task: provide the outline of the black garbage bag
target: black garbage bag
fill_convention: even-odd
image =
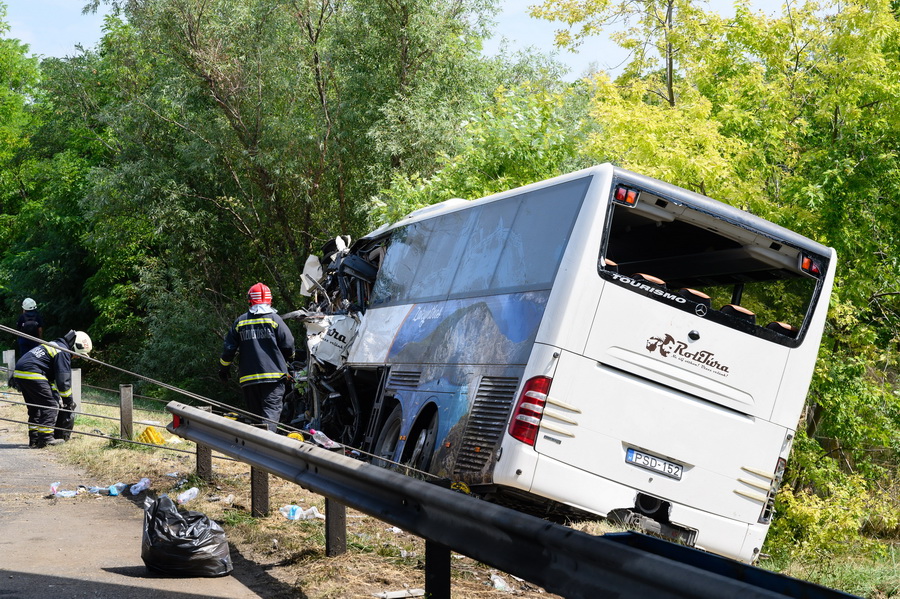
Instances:
[[[233,568],[225,533],[221,527],[202,513],[191,511],[180,512],[168,496],[164,495],[155,500],[149,499],[145,502],[144,522],[141,557],[149,571],[171,576],[196,577],[213,577],[227,575]]]

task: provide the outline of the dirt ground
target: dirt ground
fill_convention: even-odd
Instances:
[[[59,489],[76,489],[78,485],[104,485],[82,469],[62,464],[60,452],[71,448],[28,449],[24,426],[0,420],[0,596],[21,599],[53,597],[132,598],[152,596],[167,599],[214,598],[311,599],[372,597],[375,593],[424,588],[424,540],[348,509],[348,553],[337,557],[325,558],[322,521],[290,522],[276,511],[287,493],[293,502],[322,507],[323,498],[271,476],[272,514],[263,523],[267,537],[261,543],[258,522],[243,527],[240,521],[226,527],[234,569],[230,575],[218,578],[167,578],[149,574],[140,557],[144,494],[114,497],[85,494],[66,499],[50,495],[50,483],[59,482]],[[453,598],[476,599],[514,595],[526,599],[552,599],[557,596],[454,553],[452,593]],[[218,504],[200,503],[194,508],[217,520],[249,508],[249,499],[239,492],[232,509],[223,511]],[[23,407],[0,402],[0,418],[24,420]],[[507,588],[499,591],[493,587],[492,576],[500,576]],[[162,474],[156,473],[154,488],[162,488]],[[246,470],[246,465],[231,463],[233,468]],[[168,461],[160,472],[173,466]]]

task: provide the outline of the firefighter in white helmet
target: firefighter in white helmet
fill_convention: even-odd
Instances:
[[[74,418],[72,411],[75,407],[72,396],[71,377],[71,352],[87,357],[92,349],[92,342],[89,336],[81,331],[71,331],[64,336],[51,342],[38,345],[27,352],[18,360],[15,366],[14,377],[27,405],[28,417],[29,447],[37,448],[64,443],[70,434]],[[65,430],[56,429],[60,403],[71,419]]]

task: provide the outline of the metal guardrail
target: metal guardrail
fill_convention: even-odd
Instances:
[[[607,597],[720,599],[724,597],[761,598],[789,597],[827,599],[853,596],[689,548],[633,533],[596,537],[322,449],[207,413],[178,402],[170,402],[166,409],[176,417],[168,427],[169,432],[209,447],[418,536],[571,599]]]

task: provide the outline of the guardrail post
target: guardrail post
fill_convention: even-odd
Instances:
[[[133,386],[129,384],[120,384],[120,433],[122,439],[133,440]]]
[[[3,361],[5,365],[7,372],[7,378],[12,375],[12,373],[14,370],[16,358],[16,352],[13,348],[13,350],[3,350]]]
[[[269,491],[269,472],[251,466],[251,515],[255,517],[263,517],[268,516],[270,508]]]
[[[425,586],[426,596],[432,599],[451,599],[451,550],[442,544],[426,539],[425,546]]]
[[[339,502],[326,496],[325,501],[326,523],[325,521],[326,551],[326,556],[333,557],[340,555],[346,552],[346,506]]]
[[[72,398],[74,405],[73,415],[80,413],[80,408],[82,404],[82,372],[80,368],[74,368],[71,370]]]
[[[211,482],[213,478],[212,459],[212,448],[198,443],[196,446],[196,474],[198,478],[207,482]],[[212,406],[198,406],[198,409],[212,413]]]

